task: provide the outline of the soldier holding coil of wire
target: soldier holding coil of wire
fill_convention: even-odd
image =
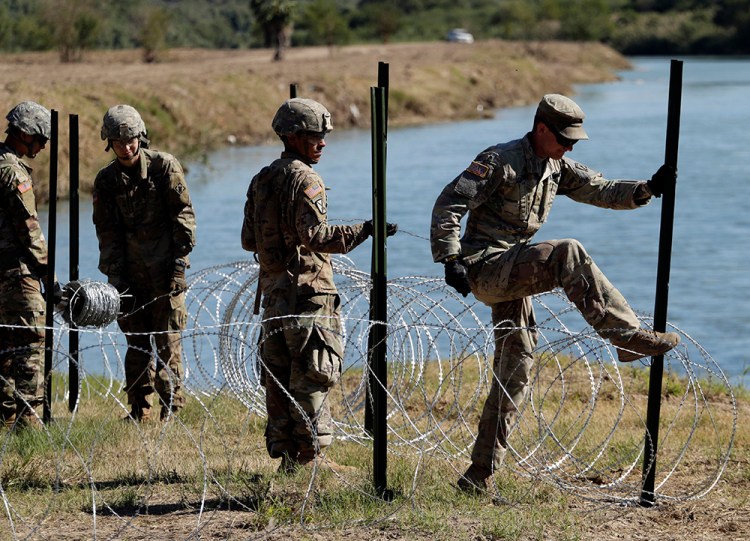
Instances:
[[[160,418],[164,420],[183,407],[181,330],[188,324],[185,300],[186,281],[185,272],[189,264],[188,255],[195,245],[195,216],[181,165],[175,157],[167,153],[149,150],[146,127],[139,113],[130,105],[118,105],[109,109],[103,119],[101,137],[115,153],[115,159],[96,175],[93,198],[93,217],[100,248],[99,268],[124,297],[130,301],[117,322],[126,335],[128,348],[125,359],[126,390],[131,410],[128,418],[142,422],[150,418],[151,406],[150,395],[156,390],[161,405]],[[151,341],[152,336],[157,349],[152,352]]]

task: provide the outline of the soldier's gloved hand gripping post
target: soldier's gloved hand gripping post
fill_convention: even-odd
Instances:
[[[7,136],[0,146],[0,413],[3,423],[9,427],[43,427],[36,410],[43,405],[44,395],[45,302],[42,292],[41,281],[46,279],[48,261],[47,246],[39,223],[30,166],[24,161],[24,157],[32,159],[44,148],[51,135],[51,115],[49,110],[34,101],[25,101],[15,106],[7,115]]]
[[[311,99],[293,98],[283,103],[273,118],[272,127],[285,146],[280,158],[265,167],[252,179],[247,193],[241,237],[243,249],[255,252],[260,266],[259,283],[263,298],[262,335],[260,350],[262,364],[262,379],[266,392],[267,423],[265,434],[268,453],[273,458],[281,458],[280,472],[290,472],[311,462],[332,443],[333,429],[327,397],[330,389],[338,380],[341,372],[343,349],[340,315],[340,299],[334,282],[330,254],[345,254],[357,247],[372,234],[372,221],[349,225],[330,225],[327,220],[327,187],[312,166],[319,162],[326,144],[325,137],[333,128],[331,115],[323,105]],[[397,226],[388,223],[388,234],[395,234]]]
[[[161,406],[160,417],[163,421],[184,406],[181,334],[187,324],[187,312],[185,304],[186,270],[189,266],[189,255],[195,244],[195,216],[181,164],[171,154],[149,150],[146,127],[138,111],[129,105],[115,105],[107,111],[103,119],[101,138],[107,142],[106,150],[113,150],[116,158],[96,175],[93,197],[93,217],[100,248],[99,269],[124,297],[118,324],[126,336],[128,347],[125,359],[126,391],[131,410],[127,419],[143,422],[151,417],[151,394],[156,391]],[[150,332],[153,336],[157,349],[152,352]]]
[[[668,184],[675,182],[675,171],[663,165],[649,181],[611,181],[582,164],[563,156],[580,140],[589,139],[583,127],[584,113],[573,100],[558,94],[547,94],[539,103],[531,130],[522,138],[490,147],[478,155],[440,194],[433,209],[431,231],[433,260],[445,264],[446,283],[465,296],[470,292],[480,301],[491,307],[495,332],[494,379],[482,412],[469,468],[459,479],[458,487],[471,492],[488,488],[487,480],[501,462],[516,411],[526,396],[537,338],[531,296],[560,287],[590,325],[615,347],[620,361],[625,362],[665,353],[679,342],[679,335],[642,329],[638,319],[619,291],[608,281],[579,242],[571,238],[531,243],[533,236],[546,220],[555,196],[561,194],[579,202],[612,209],[634,209],[647,204],[652,196],[659,196]],[[467,214],[466,232],[461,238],[461,218]]]

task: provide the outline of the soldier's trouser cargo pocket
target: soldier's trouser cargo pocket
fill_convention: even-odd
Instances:
[[[307,369],[306,378],[325,387],[332,387],[340,378],[342,365],[341,358],[334,350],[334,349],[324,342],[322,335],[316,330],[308,343],[308,351],[305,356],[307,363]]]

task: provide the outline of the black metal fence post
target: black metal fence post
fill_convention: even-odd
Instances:
[[[374,487],[380,496],[388,498],[387,479],[387,375],[386,353],[387,322],[387,267],[386,244],[386,177],[385,88],[373,87],[371,91],[372,113],[373,207],[373,271],[372,278],[373,286],[371,302],[371,317],[370,342],[372,346],[369,357],[370,373],[369,386],[373,401],[373,459]]]
[[[51,117],[50,157],[49,168],[49,201],[47,242],[48,248],[48,266],[45,286],[46,296],[44,375],[44,388],[43,423],[48,424],[52,421],[51,410],[52,386],[51,376],[54,345],[54,297],[56,238],[57,190],[58,176],[58,114],[57,110],[51,110]]]
[[[641,506],[650,507],[655,503],[655,477],[663,372],[663,354],[652,358],[650,373],[644,454],[643,480],[640,501]],[[662,332],[666,330],[669,287],[676,187],[675,183],[666,187],[662,196],[662,205],[654,317],[654,330]],[[672,60],[671,63],[665,155],[665,163],[677,169],[682,85],[682,61]]]
[[[388,101],[389,73],[389,65],[382,61],[378,63],[378,82],[377,86],[384,89],[385,113],[385,118],[383,121],[383,134],[387,139]],[[373,406],[373,398],[371,392],[371,385],[368,385],[366,391],[364,429],[371,435],[374,435]],[[371,266],[371,276],[375,276],[375,262],[377,258],[378,245],[374,241],[372,247]],[[374,314],[375,298],[374,291],[370,291],[370,302],[369,313],[370,321],[376,321]],[[368,336],[368,351],[372,351],[375,337],[374,333],[370,332]],[[373,199],[373,218],[375,217],[375,203]],[[373,186],[373,198],[376,196]],[[374,160],[375,154],[372,155]]]
[[[79,279],[79,252],[80,242],[79,211],[79,128],[78,115],[70,114],[69,119],[69,224],[69,281],[75,281]],[[69,374],[69,411],[73,412],[76,408],[79,394],[79,335],[77,329],[71,324],[69,335],[69,362],[68,366]]]

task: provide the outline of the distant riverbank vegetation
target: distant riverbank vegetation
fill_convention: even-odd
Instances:
[[[0,51],[11,52],[58,50],[62,61],[74,62],[82,59],[86,50],[142,48],[144,62],[158,61],[160,53],[169,48],[186,47],[231,49],[273,47],[277,60],[282,60],[286,47],[442,40],[452,27],[466,28],[476,39],[600,41],[627,55],[714,54],[750,54],[750,0],[264,0],[23,0],[4,0],[0,5]]]

